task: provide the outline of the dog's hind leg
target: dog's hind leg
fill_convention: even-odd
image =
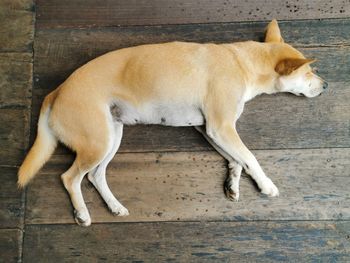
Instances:
[[[207,135],[206,131],[203,126],[195,126],[196,130],[200,132],[205,138],[214,148],[217,152],[221,154],[228,162],[228,166],[229,170],[227,177],[224,183],[224,188],[225,194],[227,198],[233,201],[238,201],[239,199],[239,183],[241,175],[242,170],[242,166],[236,161],[226,152],[218,145]]]
[[[85,175],[91,170],[92,170],[103,161],[106,155],[107,157],[108,149],[108,145],[104,145],[95,144],[91,141],[90,146],[88,140],[83,144],[91,147],[90,148],[86,147],[77,148],[77,155],[75,160],[72,166],[65,173],[60,176],[66,189],[70,196],[72,204],[74,208],[74,214],[75,220],[79,225],[84,226],[89,226],[91,223],[91,219],[88,210],[84,201],[83,196],[81,190],[81,182]]]
[[[112,160],[119,148],[121,142],[123,129],[123,124],[118,122],[115,125],[114,140],[112,149],[105,158],[96,168],[92,170],[88,173],[88,177],[89,181],[93,184],[100,194],[113,214],[121,216],[125,216],[129,214],[127,209],[119,202],[113,194],[108,186],[106,178],[106,170],[108,163]]]
[[[61,178],[66,189],[70,196],[72,204],[74,208],[74,216],[75,220],[79,225],[84,226],[89,226],[91,223],[91,219],[88,210],[84,201],[83,196],[81,190],[81,182],[86,172],[80,170],[77,161],[74,161],[73,165],[63,174],[62,173]]]
[[[114,131],[112,119],[109,112],[103,108],[99,108],[97,107],[86,107],[84,115],[72,114],[68,115],[59,110],[63,107],[53,109],[51,116],[54,130],[60,134],[59,138],[64,143],[76,151],[76,158],[69,170],[62,174],[61,178],[66,189],[70,196],[72,204],[74,208],[75,221],[81,226],[89,226],[92,222],[81,191],[81,181],[87,173],[97,167],[106,157],[111,150]],[[70,104],[72,111],[77,110],[77,104]],[[94,122],[90,120],[89,116],[94,116]]]

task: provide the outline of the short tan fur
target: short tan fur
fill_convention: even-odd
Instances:
[[[265,174],[254,156],[242,142],[236,130],[235,123],[242,113],[245,103],[261,93],[289,92],[310,97],[318,96],[324,89],[327,83],[312,72],[310,65],[314,60],[306,59],[300,52],[284,42],[277,21],[273,20],[267,27],[265,44],[252,41],[224,44],[205,44],[178,42],[138,46],[110,52],[91,61],[75,71],[67,80],[45,98],[40,114],[37,138],[19,170],[18,186],[24,187],[51,156],[59,140],[76,152],[76,158],[70,169],[62,175],[63,183],[70,195],[74,209],[76,223],[85,226],[91,225],[91,219],[82,196],[80,184],[86,173],[114,214],[127,215],[128,211],[114,196],[108,187],[105,177],[105,172],[107,165],[119,148],[124,124],[132,125],[137,123],[156,124],[175,126],[195,126],[205,137],[229,162],[230,173],[225,184],[226,194],[231,200],[238,200],[240,174],[243,168],[257,183],[262,192],[270,196],[277,196],[279,192],[277,188]]]

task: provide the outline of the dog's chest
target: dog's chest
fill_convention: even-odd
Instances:
[[[184,103],[152,103],[136,107],[128,103],[118,101],[111,107],[111,111],[114,119],[125,124],[133,125],[134,124],[159,124],[169,126],[195,126],[204,124],[204,118],[200,108],[193,105],[189,105]]]

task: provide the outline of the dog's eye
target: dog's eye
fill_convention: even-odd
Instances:
[[[316,67],[312,69],[313,73],[317,73],[316,74],[319,72],[318,67],[317,69]]]

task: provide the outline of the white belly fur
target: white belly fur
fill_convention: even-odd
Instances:
[[[151,103],[137,107],[125,102],[121,101],[115,101],[111,108],[112,115],[115,120],[127,125],[142,124],[157,124],[169,126],[196,126],[204,124],[204,118],[200,108],[194,105],[189,105],[177,103],[167,103],[161,104]]]

